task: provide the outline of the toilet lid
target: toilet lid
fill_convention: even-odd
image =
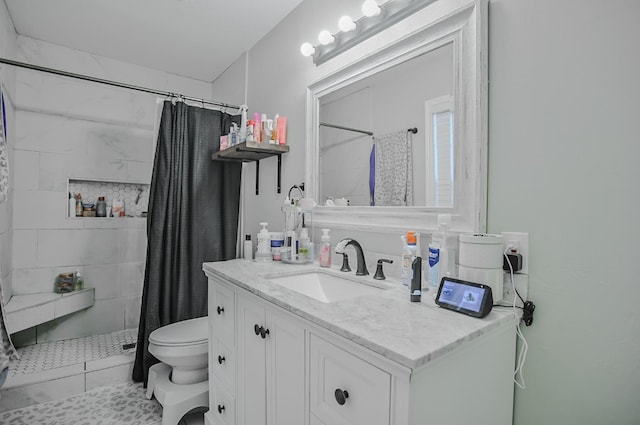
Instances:
[[[157,329],[150,334],[149,338],[149,342],[157,345],[166,346],[186,346],[207,343],[208,339],[208,317],[200,317],[200,318],[185,320],[170,324]]]

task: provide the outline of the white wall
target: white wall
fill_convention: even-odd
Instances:
[[[597,1],[559,1],[492,0],[490,4],[490,104],[488,230],[492,232],[516,230],[530,232],[530,296],[537,304],[535,324],[525,330],[531,347],[525,371],[527,389],[516,393],[516,424],[640,424],[640,317],[636,302],[640,297],[640,287],[635,271],[638,254],[640,195],[640,142],[640,49],[640,2],[635,0]]]
[[[564,1],[491,0],[490,7],[490,82],[489,192],[488,231],[522,231],[530,233],[530,293],[537,306],[534,325],[524,330],[530,345],[525,372],[527,389],[516,393],[515,424],[636,424],[640,422],[640,341],[637,336],[640,322],[636,300],[640,298],[640,286],[632,271],[638,253],[640,197],[638,193],[640,146],[637,139],[640,132],[640,60],[637,43],[640,38],[640,4],[636,0],[596,1]],[[305,41],[312,41],[323,27],[334,30],[338,17],[346,12],[358,17],[359,0],[340,1],[307,0],[249,52],[248,103],[251,110],[288,115],[291,152],[283,157],[283,188],[304,179],[305,87],[342,65],[345,57],[363,53],[373,45],[365,43],[316,69],[310,58],[301,57],[298,47]],[[279,207],[285,195],[275,193],[275,159],[261,161],[261,195],[252,193],[255,166],[246,166],[245,225],[252,234],[258,231],[258,221],[269,221],[276,230],[283,225]],[[367,248],[382,254],[399,254],[400,242],[374,234],[349,232]],[[220,82],[236,87],[238,98],[244,97],[244,73],[235,69],[214,83],[214,94]],[[375,261],[375,255],[368,255],[369,264]],[[332,233],[335,240],[343,235]]]
[[[25,294],[52,291],[55,276],[60,272],[78,269],[84,274],[86,285],[96,289],[96,304],[87,310],[46,323],[17,335],[18,344],[33,343],[36,332],[38,342],[71,338],[137,327],[138,323],[146,254],[146,220],[141,218],[111,219],[67,218],[67,178],[150,183],[155,143],[154,129],[158,106],[154,95],[29,70],[17,69],[16,95],[14,183],[13,294]],[[112,60],[18,35],[15,60],[109,80],[202,98],[209,98],[211,84]]]

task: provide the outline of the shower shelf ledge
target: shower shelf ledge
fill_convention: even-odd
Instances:
[[[95,288],[88,288],[81,290],[63,294],[53,293],[43,293],[19,295],[13,295],[5,306],[7,322],[7,329],[10,334],[26,329],[87,308],[94,304],[95,296]]]
[[[277,192],[281,194],[281,155],[285,153],[289,152],[289,146],[255,142],[245,142],[230,147],[224,150],[216,152],[212,154],[212,159],[216,161],[231,161],[256,162],[256,195],[259,195],[259,160],[273,156],[277,156]]]

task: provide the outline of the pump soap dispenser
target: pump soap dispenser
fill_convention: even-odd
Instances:
[[[259,224],[263,227],[257,235],[257,248],[255,257],[255,261],[263,263],[272,261],[271,247],[270,238],[270,233],[266,227],[269,223],[263,222]]]
[[[330,229],[322,229],[321,243],[319,261],[321,267],[331,267],[331,249],[329,233]]]

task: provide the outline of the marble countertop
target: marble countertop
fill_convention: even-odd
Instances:
[[[261,264],[241,259],[203,264],[203,270],[207,275],[220,277],[288,311],[411,369],[416,369],[474,339],[495,329],[510,326],[515,327],[515,317],[509,309],[493,309],[489,315],[482,319],[474,318],[438,307],[429,293],[423,293],[421,302],[410,302],[408,289],[399,282],[390,280],[376,281],[372,276],[356,277],[354,272],[344,273],[335,268],[321,269],[317,263],[306,265],[290,265],[279,262]],[[272,282],[268,278],[316,270],[360,280],[371,285],[383,285],[388,288],[373,294],[327,303],[322,302]]]

